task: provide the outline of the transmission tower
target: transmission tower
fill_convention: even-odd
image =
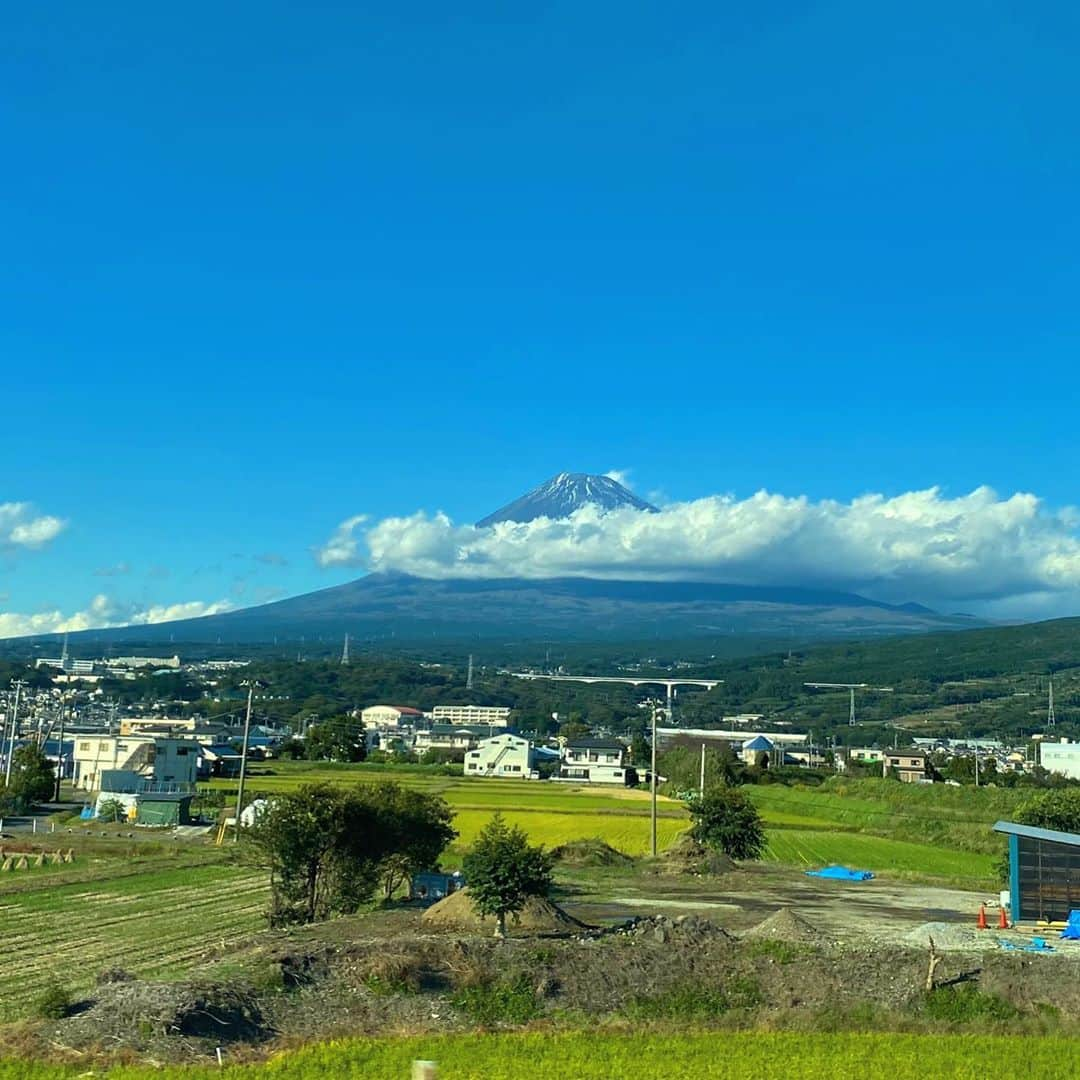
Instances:
[[[349,634],[345,633],[341,663],[343,666],[348,666],[350,662],[349,649]]]
[[[471,653],[468,658],[467,678],[466,689],[473,690],[473,683],[474,669],[473,656]]]
[[[1053,683],[1052,678],[1049,681],[1048,714],[1047,712],[1047,729],[1054,728],[1056,723],[1055,716]]]

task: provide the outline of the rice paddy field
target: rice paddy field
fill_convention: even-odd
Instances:
[[[761,785],[744,788],[756,804],[768,830],[767,862],[810,868],[837,862],[861,867],[879,874],[944,880],[965,886],[992,886],[999,843],[989,826],[1016,802],[1013,792],[902,785],[891,781],[865,781],[836,787],[818,788]],[[597,837],[633,857],[648,854],[650,843],[648,791],[523,781],[490,780],[354,766],[283,762],[273,764],[273,774],[255,775],[250,784],[255,791],[289,790],[318,778],[338,782],[396,782],[442,795],[454,809],[460,835],[449,855],[454,863],[495,811],[525,830],[533,842],[552,847],[574,840]],[[690,822],[680,801],[660,799],[657,844],[665,849]],[[214,786],[235,789],[234,783],[217,781]]]
[[[265,874],[231,865],[220,856],[216,862],[196,861],[163,867],[157,859],[142,871],[120,858],[77,873],[83,879],[61,884],[56,875],[24,881],[0,894],[0,917],[4,946],[0,953],[0,1021],[26,1015],[34,998],[56,977],[76,992],[88,988],[99,972],[115,965],[142,976],[175,976],[208,953],[265,924],[267,886]]]
[[[262,1064],[216,1067],[125,1067],[96,1072],[85,1065],[60,1066],[16,1061],[0,1061],[0,1080],[64,1080],[97,1076],[120,1080],[202,1080],[211,1076],[228,1080],[313,1080],[325,1077],[364,1080],[407,1080],[417,1059],[436,1062],[438,1080],[560,1080],[570,1077],[592,1080],[637,1076],[671,1080],[697,1080],[706,1077],[722,1080],[819,1080],[823,1077],[908,1080],[930,1076],[952,1080],[1055,1080],[1074,1075],[1080,1066],[1080,1040],[1034,1036],[867,1034],[814,1034],[648,1030],[635,1031],[531,1032],[516,1034],[458,1034],[441,1037],[327,1042],[284,1054]]]

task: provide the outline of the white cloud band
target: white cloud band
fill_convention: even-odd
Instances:
[[[232,610],[234,606],[228,599],[213,602],[191,601],[168,605],[143,606],[119,602],[103,594],[96,595],[85,610],[67,614],[58,610],[27,614],[11,612],[0,612],[0,639],[4,638],[138,625],[147,625],[222,613]]]
[[[583,507],[569,519],[497,524],[488,528],[454,524],[444,513],[387,518],[360,532],[364,516],[346,519],[315,556],[322,566],[359,566],[373,570],[395,570],[429,578],[469,578],[582,576],[647,580],[698,580],[750,585],[794,585],[851,589],[884,600],[955,604],[969,602],[989,603],[1033,594],[1057,596],[1080,588],[1080,518],[1075,510],[1049,511],[1036,496],[1022,492],[1003,499],[987,486],[950,499],[937,487],[890,497],[873,493],[845,503],[760,492],[744,500],[719,495],[667,506],[657,514]]]

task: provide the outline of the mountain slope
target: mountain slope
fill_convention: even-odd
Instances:
[[[477,522],[477,527],[486,527],[504,521],[523,523],[543,517],[554,519],[566,518],[583,506],[590,504],[608,510],[628,507],[645,512],[656,512],[656,508],[640,498],[610,477],[581,473],[560,473],[526,494]]]
[[[978,625],[973,620],[892,606],[847,593],[795,588],[576,579],[427,580],[404,575],[378,573],[335,587],[231,613],[156,625],[83,633],[104,640],[251,643],[342,636],[411,642],[473,638],[532,640],[550,638],[584,641],[708,637],[735,635],[788,635],[807,641],[885,634],[913,633]]]

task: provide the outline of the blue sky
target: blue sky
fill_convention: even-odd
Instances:
[[[1071,4],[917,4],[893,11],[866,4],[503,5],[57,4],[8,12],[0,68],[0,130],[8,164],[0,210],[6,270],[0,305],[4,385],[0,504],[14,503],[0,529],[0,633],[62,624],[80,612],[101,623],[181,604],[247,603],[347,580],[369,566],[417,568],[377,536],[348,559],[321,566],[317,554],[343,522],[367,514],[356,535],[389,518],[446,511],[456,529],[560,470],[628,470],[635,489],[670,504],[724,495],[751,520],[761,488],[814,508],[878,492],[893,522],[899,496],[932,488],[933,550],[945,519],[967,576],[948,589],[906,550],[909,538],[890,536],[891,561],[841,582],[927,600],[979,598],[1027,612],[1071,611],[1080,573],[1071,506],[1077,465],[1075,358],[1080,330],[1077,101],[1080,16]],[[811,532],[817,556],[775,548],[764,561],[717,552],[708,577],[829,577],[830,532]],[[951,503],[985,484],[1001,495],[974,508]],[[1038,507],[1001,511],[1016,491],[1035,494]],[[843,511],[833,529],[870,530]]]

